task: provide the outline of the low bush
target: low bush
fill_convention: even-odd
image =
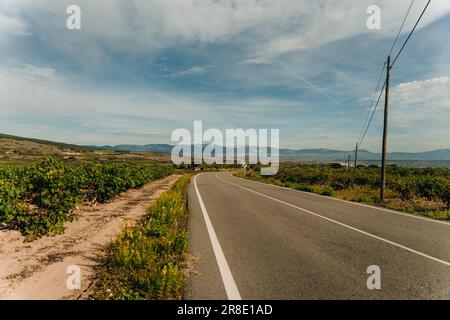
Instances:
[[[331,188],[327,188],[323,190],[321,194],[325,196],[327,196],[332,197],[334,193],[334,190]]]
[[[354,200],[357,202],[365,203],[366,204],[374,204],[375,202],[374,198],[370,196],[365,195],[361,195],[359,196]]]
[[[247,178],[276,184],[303,191],[311,192],[329,196],[335,196],[343,199],[371,204],[379,203],[380,171],[379,166],[359,166],[356,170],[333,164],[329,165],[307,164],[298,165],[285,163],[281,166],[277,174],[270,180],[261,176],[256,172],[251,171],[247,176]],[[386,205],[394,209],[423,214],[440,219],[450,210],[450,168],[407,168],[389,164],[387,168],[386,194]]]
[[[173,172],[173,168],[158,166],[138,166],[122,163],[100,164],[89,163],[77,166],[70,166],[49,157],[34,165],[23,167],[0,167],[0,227],[19,230],[30,239],[42,236],[48,233],[55,234],[63,232],[64,228],[64,222],[74,220],[72,212],[79,202],[86,201],[107,202],[120,193],[129,189],[140,187],[146,183],[165,177]]]

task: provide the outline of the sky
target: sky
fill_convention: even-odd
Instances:
[[[171,132],[180,127],[193,131],[194,120],[202,120],[205,128],[280,129],[280,147],[293,149],[312,148],[353,149],[362,129],[381,69],[411,1],[407,0],[316,0],[221,0],[69,0],[0,0],[0,132],[16,135],[85,145],[175,143],[170,141]],[[433,0],[416,31],[392,70],[388,151],[423,151],[450,147],[450,4],[450,0]],[[383,106],[381,102],[361,148],[378,152],[381,148]],[[415,0],[397,44],[393,51],[395,55],[426,4],[427,0]],[[81,8],[81,30],[68,30],[66,8],[74,3]],[[381,8],[381,29],[371,31],[366,24],[370,4]]]

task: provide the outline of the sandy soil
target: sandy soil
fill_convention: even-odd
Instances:
[[[124,224],[135,222],[145,214],[146,210],[161,193],[168,189],[179,179],[179,175],[172,175],[162,180],[156,181],[136,190],[130,190],[120,195],[110,203],[98,205],[83,205],[75,211],[80,215],[78,221],[66,224],[66,230],[64,234],[51,237],[45,237],[29,243],[24,242],[24,239],[19,232],[6,230],[0,231],[0,299],[77,299],[86,297],[86,293],[92,285],[93,269],[98,262],[98,252],[106,244],[119,232]],[[78,266],[81,271],[81,289],[68,290],[66,282],[69,277],[68,266]]]

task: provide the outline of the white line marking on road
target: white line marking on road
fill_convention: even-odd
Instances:
[[[229,300],[241,300],[241,297],[229,267],[219,242],[213,227],[205,206],[199,191],[197,184],[197,177],[200,175],[196,175],[194,179],[194,184],[196,192],[200,205],[201,209],[207,228],[208,233],[213,249],[223,282]]]
[[[291,191],[322,198],[325,198],[331,200],[338,201],[350,204],[364,207],[372,209],[378,210],[403,216],[410,218],[418,219],[423,220],[429,222],[442,224],[450,226],[449,222],[434,220],[430,218],[423,217],[411,214],[404,213],[392,210],[385,208],[373,206],[361,203],[330,197],[317,194],[310,192],[303,191],[281,186],[245,179],[238,177],[232,176],[241,180],[255,183],[267,186],[269,187],[285,189]]]
[[[225,180],[219,177],[218,174],[215,174],[216,178],[222,181],[259,195],[286,205],[326,220],[352,230],[368,236],[382,241],[416,254],[421,256],[443,264],[450,267],[450,262],[445,261],[426,254],[397,243],[383,238],[372,234],[351,226],[321,215],[303,208],[294,205],[284,201],[278,199],[253,190],[239,185],[235,183]]]

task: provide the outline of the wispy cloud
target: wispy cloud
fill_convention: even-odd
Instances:
[[[201,66],[195,66],[188,69],[184,70],[168,75],[168,77],[173,78],[181,78],[192,75],[196,75],[204,73],[207,71],[207,67]]]
[[[1,13],[0,14],[0,35],[6,36],[12,34],[22,36],[26,36],[31,35],[31,33],[28,26],[25,21],[17,17],[8,16]]]
[[[37,66],[29,64],[25,64],[24,66],[18,68],[14,68],[10,71],[15,74],[19,77],[34,81],[63,82],[63,76],[58,74],[56,70],[50,67],[42,66]]]
[[[272,59],[286,53],[316,48],[328,43],[355,36],[374,33],[366,27],[366,8],[370,5],[378,5],[382,11],[382,28],[376,33],[382,37],[392,37],[398,29],[400,22],[405,10],[409,6],[410,0],[399,0],[394,2],[385,0],[365,0],[359,1],[345,0],[343,1],[324,1],[320,4],[310,1],[304,8],[302,13],[296,12],[294,3],[291,13],[299,14],[304,23],[280,29],[280,33],[276,33],[269,37],[260,37],[261,41],[242,63],[255,64],[266,63]],[[441,1],[432,5],[419,26],[419,29],[446,15],[450,12],[450,2]],[[417,1],[411,12],[412,17],[418,16],[423,7],[424,1]],[[409,22],[403,33],[410,31],[408,26],[415,21]]]
[[[21,0],[16,3],[8,2],[10,7],[15,8],[18,13],[26,13],[36,34],[44,34],[52,30],[52,37],[43,37],[47,45],[58,47],[69,52],[76,46],[85,48],[80,58],[86,55],[108,55],[111,50],[118,52],[143,52],[150,53],[177,46],[195,43],[205,44],[229,42],[234,37],[245,37],[248,53],[247,62],[258,63],[285,53],[313,48],[335,41],[357,35],[370,33],[365,24],[367,18],[366,9],[369,5],[376,4],[382,8],[383,25],[378,35],[390,38],[396,31],[410,0],[363,0],[359,1],[349,0],[336,1],[332,0],[317,1],[297,0],[271,1],[245,0],[228,0],[224,1],[166,0],[114,2],[103,0],[94,1],[80,0],[77,4],[83,9],[83,31],[78,37],[67,37],[67,32],[64,28],[65,9],[71,2],[67,0],[57,2],[50,0]],[[431,5],[419,28],[425,26],[450,12],[450,2],[440,1]],[[5,24],[18,32],[26,32],[24,25],[15,18],[4,18]],[[417,1],[410,15],[415,17],[420,10],[423,1]]]
[[[292,74],[297,78],[303,82],[308,86],[321,95],[322,95],[328,99],[335,104],[337,104],[337,101],[328,94],[309,81],[304,77],[290,67],[285,64],[278,59],[275,59],[276,62],[285,69]]]
[[[255,121],[263,124],[268,113],[272,113],[272,124],[282,120],[282,110],[297,108],[298,103],[281,99],[265,98],[219,97],[213,94],[205,95],[180,94],[169,90],[156,89],[105,88],[94,88],[73,81],[69,78],[61,80],[61,77],[54,69],[32,65],[25,65],[14,69],[0,69],[0,112],[3,116],[0,122],[3,132],[26,136],[34,136],[51,140],[59,130],[58,137],[63,137],[69,142],[85,144],[150,143],[168,143],[171,131],[179,127],[189,127],[200,117],[209,126],[219,128],[255,126]],[[237,114],[233,117],[229,117],[230,110]]]
[[[329,147],[351,149],[359,133],[366,114],[367,101],[361,99],[370,95],[385,57],[411,0],[324,0],[318,1],[296,0],[271,1],[267,0],[184,0],[76,1],[82,11],[82,30],[75,32],[65,29],[66,9],[74,1],[66,0],[0,0],[0,52],[2,56],[0,71],[0,92],[1,130],[51,139],[55,135],[89,144],[88,138],[104,144],[166,142],[172,129],[189,126],[200,117],[209,125],[217,127],[279,127],[285,147]],[[450,75],[449,45],[450,41],[450,1],[433,1],[393,73],[392,108],[392,148],[409,146],[424,149],[433,144],[450,145],[449,134],[430,135],[432,125],[443,127],[450,116],[446,102],[450,96],[446,80]],[[380,6],[382,13],[382,30],[370,31],[366,28],[367,7],[373,4]],[[367,148],[379,148],[380,118],[375,118],[367,139]],[[417,0],[403,29],[408,32],[427,0]]]

